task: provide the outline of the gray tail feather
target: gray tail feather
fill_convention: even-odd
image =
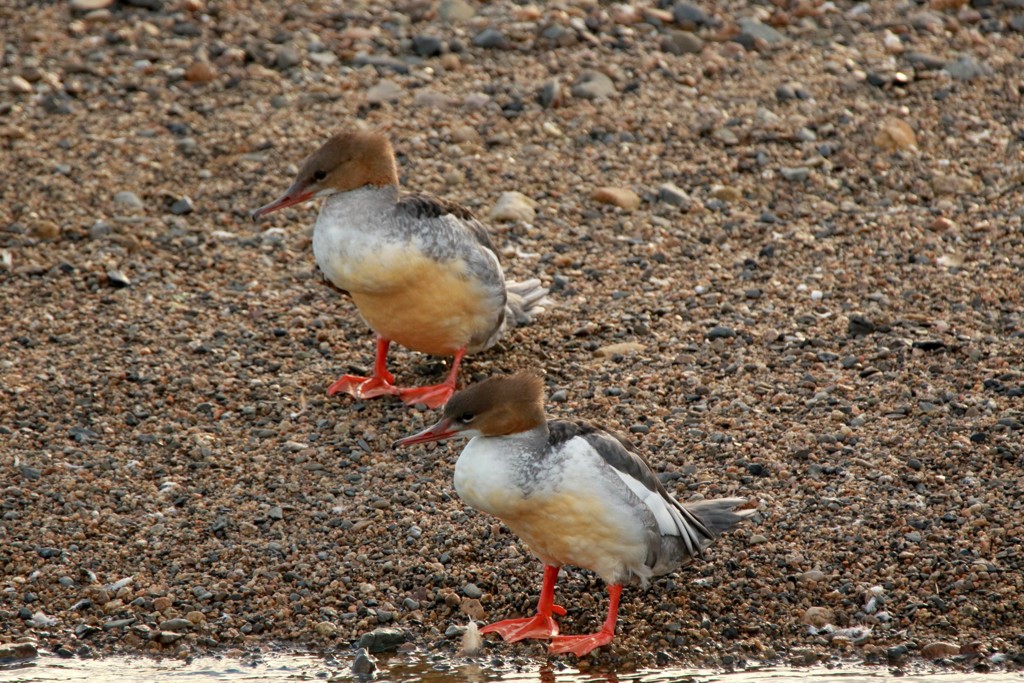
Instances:
[[[736,510],[735,508],[747,502],[746,498],[723,498],[682,503],[682,506],[699,518],[711,533],[716,537],[755,513],[755,509]]]
[[[542,313],[551,302],[547,297],[549,290],[541,286],[541,281],[537,279],[531,279],[521,282],[506,281],[507,300],[506,305],[506,325],[510,327],[529,323],[535,315]]]

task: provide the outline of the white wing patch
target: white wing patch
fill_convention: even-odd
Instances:
[[[701,541],[699,533],[695,528],[684,519],[676,507],[659,493],[648,488],[641,482],[628,474],[612,467],[611,468],[627,486],[651,512],[656,519],[661,536],[672,536],[681,537],[691,555],[697,555],[700,551]]]

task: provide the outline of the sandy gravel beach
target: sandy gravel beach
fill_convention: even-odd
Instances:
[[[324,393],[339,374],[373,367],[373,337],[351,302],[323,282],[310,251],[315,205],[286,209],[254,225],[248,212],[281,194],[304,157],[338,129],[383,129],[395,143],[404,187],[462,203],[488,224],[510,279],[542,278],[555,304],[541,318],[464,364],[462,384],[529,367],[546,373],[549,416],[603,422],[636,442],[677,498],[743,496],[757,501],[757,517],[718,540],[705,560],[623,595],[618,638],[590,659],[606,667],[729,666],[745,660],[808,664],[839,657],[898,667],[922,659],[978,670],[1022,667],[1024,654],[1024,4],[1020,1],[541,2],[426,0],[279,3],[242,0],[15,0],[0,7],[4,44],[0,78],[0,468],[0,643],[24,642],[69,656],[152,651],[178,656],[281,642],[317,651],[410,648],[457,653],[461,626],[527,614],[537,601],[542,567],[499,522],[464,507],[450,485],[458,444],[393,450],[390,443],[435,421],[436,412]],[[595,630],[604,618],[606,593],[593,574],[569,568],[558,585],[565,634]],[[390,368],[405,385],[441,382],[447,362],[395,347]],[[544,644],[492,641],[486,657],[541,659]]]

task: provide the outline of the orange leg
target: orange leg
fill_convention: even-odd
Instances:
[[[609,644],[613,639],[617,619],[617,615],[622,589],[622,585],[617,584],[608,586],[610,601],[608,615],[604,624],[598,633],[584,635],[558,636],[553,638],[549,646],[549,654],[558,654],[569,653],[582,657],[598,647]]]
[[[546,564],[541,594],[538,602],[537,613],[534,617],[519,619],[510,619],[488,625],[481,629],[481,633],[497,632],[505,641],[514,642],[525,639],[546,639],[555,637],[559,632],[559,627],[552,614],[565,615],[566,611],[560,606],[554,604],[554,589],[558,574],[560,569]]]
[[[340,378],[328,388],[327,393],[330,397],[342,391],[362,400],[384,395],[400,395],[400,390],[393,385],[395,377],[387,370],[386,363],[387,354],[391,341],[378,335],[376,357],[373,377],[369,378],[351,375],[345,375]]]
[[[399,390],[398,394],[403,402],[410,405],[420,403],[424,404],[429,408],[438,408],[444,405],[455,391],[458,372],[462,359],[467,351],[464,347],[455,352],[452,367],[446,380],[442,384],[424,387],[404,389]]]

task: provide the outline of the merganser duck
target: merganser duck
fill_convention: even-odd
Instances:
[[[454,391],[462,356],[490,348],[511,328],[528,322],[545,307],[547,291],[537,279],[507,283],[486,229],[465,207],[426,195],[400,195],[398,175],[393,148],[384,134],[368,132],[342,132],[331,137],[322,147],[305,160],[290,188],[278,199],[252,212],[254,220],[271,212],[319,197],[325,198],[314,227],[313,250],[317,264],[330,282],[351,296],[364,320],[378,334],[374,374],[369,378],[345,374],[327,389],[330,396],[342,391],[362,399],[394,394],[407,403],[422,403],[433,409],[444,404]],[[406,389],[397,388],[385,362],[391,341],[420,352],[454,358],[447,380],[437,386]]]
[[[669,573],[702,554],[713,539],[754,513],[753,509],[738,510],[745,498],[729,498],[680,503],[666,489],[636,448],[620,435],[585,423],[545,419],[542,378],[528,372],[491,378],[456,393],[447,403],[439,422],[421,432],[395,442],[399,446],[444,440],[458,436],[471,438],[455,464],[454,486],[461,499],[472,507],[500,518],[545,565],[543,584],[535,617],[505,620],[483,627],[481,633],[496,632],[509,642],[525,639],[550,639],[549,654],[571,653],[580,657],[613,640],[623,583],[646,583],[652,577]],[[554,589],[560,566],[573,565],[592,570],[607,584],[611,603],[601,631],[586,635],[559,636],[559,627],[553,616],[566,614],[554,601]]]

